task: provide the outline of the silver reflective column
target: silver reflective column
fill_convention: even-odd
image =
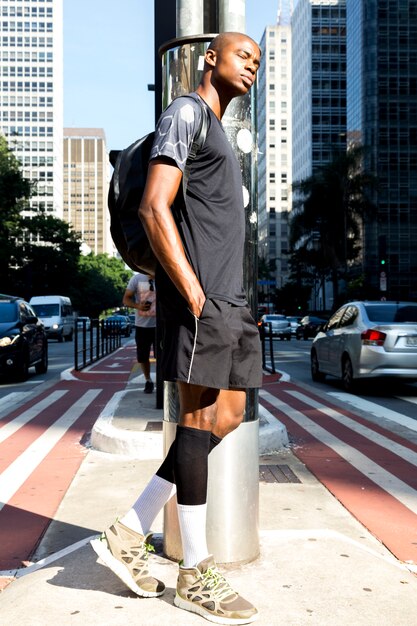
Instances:
[[[219,445],[209,456],[209,468],[207,534],[208,547],[218,563],[249,562],[259,555],[258,519],[259,515],[259,452],[258,448],[259,428],[257,409],[257,391],[249,390],[247,400],[244,422]],[[222,120],[225,131],[235,151],[241,165],[243,182],[243,192],[246,220],[246,232],[244,278],[247,295],[254,315],[257,308],[256,296],[257,260],[257,207],[255,181],[256,155],[256,137],[253,105],[255,97],[253,91],[246,96],[234,99],[230,104]],[[206,48],[215,35],[206,35],[179,38],[169,42],[160,49],[162,60],[163,109],[176,97],[194,90],[200,82]],[[175,497],[164,508],[164,553],[174,560],[182,560],[182,551]],[[176,386],[170,383],[164,383],[164,449],[166,453],[175,437],[179,408]]]

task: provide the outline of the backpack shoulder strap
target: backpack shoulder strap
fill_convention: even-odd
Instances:
[[[201,114],[199,126],[193,140],[186,163],[183,174],[182,184],[183,194],[184,198],[185,198],[190,172],[192,162],[201,148],[202,148],[205,142],[207,134],[209,122],[209,113],[207,104],[199,97],[195,98],[191,96],[184,96],[191,98],[198,103],[201,109]]]

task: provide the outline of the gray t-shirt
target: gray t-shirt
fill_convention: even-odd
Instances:
[[[135,327],[151,328],[156,326],[156,297],[154,286],[150,281],[150,277],[140,273],[136,273],[129,281],[126,288],[130,291],[134,292],[134,299],[136,303],[143,303],[147,301],[151,302],[151,305],[148,311],[140,311],[135,308]]]
[[[185,203],[176,203],[173,212],[188,258],[198,278],[206,296],[226,301],[240,306],[247,303],[243,287],[243,254],[245,234],[245,223],[241,171],[238,161],[226,136],[221,123],[209,107],[209,124],[206,141],[191,164]],[[193,97],[179,97],[163,112],[158,122],[150,158],[169,157],[183,171],[194,136],[199,126],[201,106],[195,101],[200,97],[196,94],[189,94]],[[163,274],[157,274],[159,288],[158,297],[163,303],[166,291],[172,293]]]

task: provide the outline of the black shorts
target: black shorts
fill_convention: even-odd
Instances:
[[[135,339],[136,343],[137,359],[138,363],[145,363],[149,360],[151,347],[153,346],[155,350],[155,327],[141,327],[135,326]]]
[[[236,306],[227,302],[210,298],[206,300],[200,319],[195,317],[187,307],[173,309],[161,306],[162,338],[161,368],[164,380],[179,381],[211,388],[222,389],[238,388],[243,389],[260,387],[262,383],[261,346],[257,326],[247,306]]]

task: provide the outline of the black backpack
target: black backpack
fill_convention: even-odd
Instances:
[[[115,167],[110,183],[108,197],[108,205],[111,220],[110,229],[113,241],[124,262],[132,269],[147,274],[154,275],[157,262],[138,214],[139,207],[146,183],[149,158],[154,139],[156,133],[152,132],[138,140],[122,151],[111,150],[109,155],[110,163]],[[178,193],[185,198],[191,163],[204,144],[207,132],[209,116],[207,107],[201,99],[192,98],[200,104],[202,111],[200,124],[193,141],[183,174],[182,187]]]

